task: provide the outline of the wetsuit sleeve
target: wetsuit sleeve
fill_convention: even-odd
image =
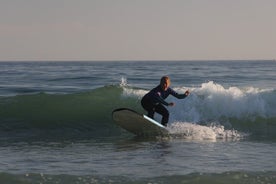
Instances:
[[[185,94],[179,94],[172,89],[170,87],[170,94],[175,97],[179,99],[183,99],[187,97],[187,95]]]
[[[163,99],[159,96],[155,96],[155,101],[156,101],[166,106],[170,105],[168,104],[170,103],[168,103]]]
[[[156,87],[150,91],[147,95],[150,100],[151,98],[152,103],[156,104],[160,103],[166,106],[167,106],[170,104],[166,102],[163,98],[164,94],[163,94],[161,89],[160,86],[158,86]],[[164,95],[166,96],[170,93],[166,94]]]

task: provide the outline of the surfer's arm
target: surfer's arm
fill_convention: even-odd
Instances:
[[[183,99],[187,97],[188,96],[190,92],[188,90],[183,94],[179,94],[173,90],[171,88],[170,91],[171,89],[170,94],[179,99]]]
[[[169,106],[170,104],[171,103],[167,103],[164,99],[159,96],[155,96],[155,98],[154,98],[157,103],[160,103],[166,106]]]

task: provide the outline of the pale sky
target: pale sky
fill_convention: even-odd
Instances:
[[[0,0],[0,61],[21,60],[203,60],[236,59],[276,59],[276,0]]]

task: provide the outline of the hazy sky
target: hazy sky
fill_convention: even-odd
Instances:
[[[276,59],[276,0],[0,0],[0,60],[132,60],[181,60],[244,59]]]

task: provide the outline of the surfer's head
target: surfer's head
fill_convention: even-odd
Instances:
[[[160,81],[160,85],[163,91],[164,90],[165,91],[169,88],[170,84],[170,78],[167,76],[163,76]]]

